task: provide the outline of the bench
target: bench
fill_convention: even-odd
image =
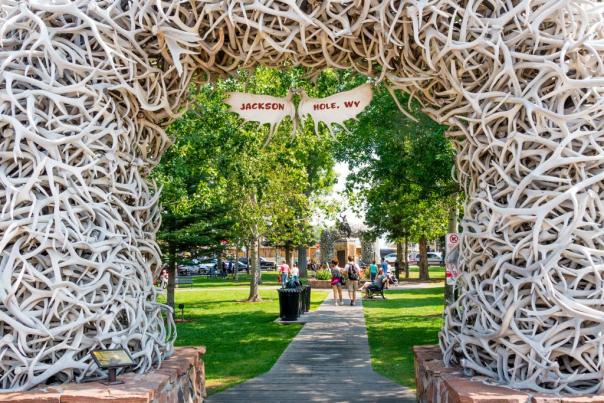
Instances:
[[[192,281],[192,277],[187,277],[177,276],[175,285],[177,286],[184,285],[189,285],[191,288],[193,283]]]
[[[383,283],[381,288],[372,284],[366,290],[366,297],[370,299],[374,299],[374,296],[379,295],[385,300],[386,299],[384,293],[384,288]]]

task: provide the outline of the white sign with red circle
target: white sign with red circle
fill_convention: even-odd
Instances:
[[[445,258],[446,284],[454,286],[455,285],[460,274],[458,266],[459,253],[460,235],[457,233],[450,233],[446,235],[446,253]]]
[[[446,235],[446,253],[449,254],[454,248],[458,246],[459,242],[459,234],[455,233],[450,233]]]

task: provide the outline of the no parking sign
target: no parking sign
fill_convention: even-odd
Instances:
[[[450,233],[446,235],[446,255],[445,259],[446,279],[446,284],[453,286],[455,285],[460,273],[458,267],[459,253],[460,235],[457,233]]]

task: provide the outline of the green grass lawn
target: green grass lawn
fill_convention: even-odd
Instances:
[[[429,266],[429,280],[445,280],[445,268],[441,266]],[[409,270],[410,274],[409,279],[405,279],[405,275],[404,271],[401,271],[400,276],[400,281],[411,280],[415,281],[419,280],[419,266],[410,266]],[[395,270],[392,267],[391,270]]]
[[[187,322],[177,324],[178,337],[176,341],[176,346],[197,346],[204,345],[208,348],[204,360],[206,372],[208,393],[212,394],[227,388],[268,371],[300,329],[302,325],[281,325],[273,322],[279,315],[278,295],[276,290],[260,290],[262,302],[255,303],[239,302],[247,298],[249,291],[243,282],[240,290],[220,290],[211,285],[207,288],[200,288],[176,290],[175,304],[185,303],[184,317]],[[324,300],[329,292],[320,290],[313,290],[311,304],[313,310]]]
[[[373,367],[376,372],[405,386],[415,388],[414,367],[414,361],[412,349],[413,345],[435,344],[439,341],[437,336],[442,324],[443,300],[444,288],[435,288],[386,291],[386,301],[380,299],[364,301],[364,309]]]
[[[200,287],[208,288],[213,287],[228,287],[249,286],[250,276],[241,271],[236,282],[231,275],[226,278],[209,278],[197,276],[193,276],[193,288]],[[278,273],[275,271],[262,271],[262,286],[276,286],[281,284],[278,281]],[[438,267],[434,266],[429,268],[429,273],[430,279],[434,280],[438,279],[441,280],[445,278],[445,274],[444,267]],[[419,279],[419,268],[416,266],[410,266],[410,279],[415,280]],[[401,280],[405,280],[403,272],[401,275]],[[183,286],[184,290],[190,287],[188,286]]]
[[[441,266],[442,267],[434,266],[430,266],[429,269],[429,279],[445,279],[445,268]],[[410,266],[409,270],[410,274],[410,279],[419,279],[419,266]],[[400,278],[404,281],[404,273],[402,273]]]
[[[250,281],[250,276],[244,271],[239,273],[237,282],[231,275],[225,278],[210,278],[198,276],[193,276],[193,287],[221,287],[244,286],[248,286]],[[278,281],[278,273],[275,271],[266,272],[262,271],[262,286],[272,286],[279,285]],[[184,286],[186,289],[188,286]]]

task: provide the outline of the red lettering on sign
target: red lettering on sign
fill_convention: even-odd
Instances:
[[[267,102],[265,103],[242,103],[240,106],[240,110],[244,111],[245,110],[284,110],[285,108],[285,104],[279,103],[273,103]],[[315,110],[317,109],[317,105],[315,105]]]
[[[360,101],[345,101],[344,104],[346,108],[357,107],[360,105]]]
[[[322,110],[337,109],[340,107],[334,102],[330,103],[319,103],[313,104],[313,110]]]

